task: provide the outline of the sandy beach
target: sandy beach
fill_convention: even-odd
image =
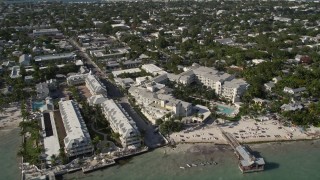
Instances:
[[[0,131],[8,131],[18,127],[19,124],[22,120],[20,109],[19,107],[15,107],[11,106],[13,107],[4,108],[4,112],[1,112],[0,115]]]
[[[295,140],[299,140],[312,139],[319,138],[320,132],[320,128],[311,127],[306,130],[298,127],[287,127],[282,124],[277,120],[271,120],[259,122],[253,119],[245,119],[237,122],[220,125],[215,123],[202,126],[189,128],[180,132],[171,134],[169,138],[177,143],[208,143],[225,144],[226,142],[221,133],[221,130],[231,133],[239,142],[244,143],[265,142],[278,141]]]

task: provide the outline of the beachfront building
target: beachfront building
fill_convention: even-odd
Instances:
[[[92,74],[91,71],[87,74],[87,77],[85,79],[86,86],[89,90],[92,95],[104,94],[108,94],[107,93],[106,87],[97,79],[97,77]]]
[[[239,166],[240,170],[244,173],[249,172],[263,171],[264,169],[265,162],[263,158],[258,158],[252,155],[245,147],[240,145],[236,147],[236,151],[239,157]]]
[[[70,100],[66,101],[60,101],[59,104],[59,108],[66,134],[66,136],[64,139],[65,152],[68,157],[78,156],[83,154],[92,153],[94,149],[93,148],[91,141],[90,135],[83,118],[80,113],[79,107],[78,106],[74,101]]]
[[[240,95],[241,95],[247,90],[248,86],[248,85],[245,80],[239,79],[232,79],[234,80],[224,82],[223,86],[219,89],[219,91],[218,95],[232,101],[233,102],[239,102],[240,100]]]
[[[194,65],[186,69],[186,71],[178,75],[171,74],[167,74],[168,80],[185,85],[188,85],[195,82],[202,85],[206,87],[214,90],[217,95],[226,99],[234,103],[239,101],[241,95],[245,92],[249,85],[247,82],[241,79],[235,79],[235,76],[230,74],[218,71],[214,68],[201,66],[194,64]]]
[[[133,86],[128,89],[129,94],[135,98],[137,104],[143,107],[142,109],[142,113],[147,116],[150,121],[154,123],[156,119],[163,118],[165,115],[170,114],[177,117],[180,116],[187,116],[192,114],[192,104],[175,98],[170,94],[165,93],[165,86],[157,84],[153,86],[143,87],[137,87]],[[163,88],[160,91],[159,88]]]
[[[140,133],[137,128],[135,123],[133,120],[123,108],[113,100],[112,99],[104,101],[101,105],[102,106],[102,110],[107,120],[108,120],[113,131],[119,133],[120,135],[120,139],[123,147],[128,147],[130,146],[139,147],[141,146]]]

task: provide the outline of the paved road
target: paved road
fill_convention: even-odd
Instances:
[[[156,134],[155,131],[155,127],[151,124],[147,123],[131,106],[128,102],[128,100],[119,89],[116,85],[107,80],[107,74],[99,68],[88,54],[82,49],[78,43],[71,38],[70,37],[69,41],[71,44],[79,50],[79,55],[85,59],[88,67],[96,69],[94,71],[98,71],[100,75],[101,81],[107,88],[108,92],[108,97],[111,98],[120,98],[121,102],[120,103],[123,107],[126,110],[136,123],[136,124],[140,131],[144,132],[144,136],[145,144],[150,148],[155,148],[165,143],[165,141],[161,135],[157,132]]]

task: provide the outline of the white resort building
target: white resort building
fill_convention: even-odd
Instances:
[[[107,120],[108,120],[113,131],[119,133],[120,135],[120,139],[123,147],[133,146],[137,147],[141,147],[140,133],[138,130],[134,121],[122,107],[111,99],[105,101],[101,104],[102,108],[102,110]]]
[[[66,133],[66,137],[64,139],[65,152],[68,157],[71,157],[93,152],[93,147],[91,143],[91,140],[89,132],[83,119],[80,113],[79,107],[78,106],[74,101],[70,100],[66,101],[60,101],[59,103],[59,107],[62,119]]]
[[[86,86],[89,90],[92,95],[105,94],[107,94],[107,91],[105,86],[93,75],[92,76],[91,70],[87,75],[87,77],[85,79]]]
[[[137,104],[143,106],[142,111],[142,112],[148,119],[154,123],[155,123],[155,120],[163,117],[168,114],[170,114],[176,116],[187,116],[191,114],[192,114],[192,104],[175,98],[171,95],[165,93],[165,87],[162,88],[164,89],[158,90],[156,93],[156,89],[159,88],[159,83],[154,86],[145,88],[143,87],[135,87],[133,86],[129,88],[129,94],[133,96],[135,99]],[[154,87],[157,86],[158,84],[158,87]]]
[[[210,67],[199,66],[198,64],[194,64],[193,66],[186,68],[186,71],[178,75],[168,74],[169,81],[174,81],[181,84],[188,85],[194,82],[196,82],[208,88],[213,89],[218,96],[223,97],[230,101],[234,103],[239,101],[240,96],[245,92],[249,85],[247,82],[241,79],[235,79],[235,76],[227,73],[218,71],[214,68]]]

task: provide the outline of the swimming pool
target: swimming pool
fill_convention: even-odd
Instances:
[[[41,108],[44,104],[44,102],[42,101],[36,101],[32,103],[32,110],[35,111]]]
[[[218,111],[218,112],[229,116],[233,114],[232,113],[236,110],[233,108],[232,108],[220,105],[217,105]]]

